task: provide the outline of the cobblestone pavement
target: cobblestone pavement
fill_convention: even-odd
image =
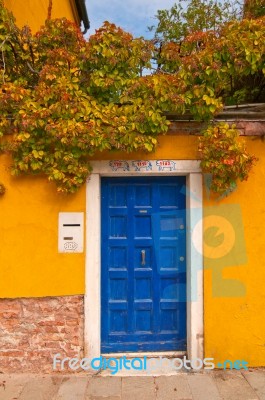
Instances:
[[[73,375],[61,375],[57,374],[47,375],[32,375],[24,374],[0,375],[0,400],[124,400],[221,400],[265,400],[265,369],[252,369],[248,371],[212,371],[192,373],[180,373],[168,376],[94,376],[81,374]]]

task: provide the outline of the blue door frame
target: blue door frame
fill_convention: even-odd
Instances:
[[[101,282],[101,353],[186,350],[186,210],[185,177],[178,177],[140,177],[118,178],[102,178],[101,185],[101,228],[102,236],[101,257],[102,261]]]

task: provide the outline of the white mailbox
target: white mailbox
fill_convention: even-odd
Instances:
[[[66,253],[64,252],[73,253],[83,253],[84,229],[84,212],[59,212],[59,230],[58,247],[59,253]]]

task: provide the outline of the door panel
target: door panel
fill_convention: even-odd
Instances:
[[[186,222],[185,199],[185,177],[138,177],[136,178],[102,178],[102,265],[101,288],[102,295],[101,310],[101,340],[103,353],[118,352],[186,350]]]

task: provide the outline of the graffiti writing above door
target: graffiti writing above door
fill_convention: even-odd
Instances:
[[[109,162],[109,165],[112,171],[117,172],[123,171],[134,172],[140,172],[157,171],[161,172],[162,171],[176,171],[176,162],[172,160],[167,160],[161,159],[159,160],[151,160],[153,161],[147,160],[114,160]]]

